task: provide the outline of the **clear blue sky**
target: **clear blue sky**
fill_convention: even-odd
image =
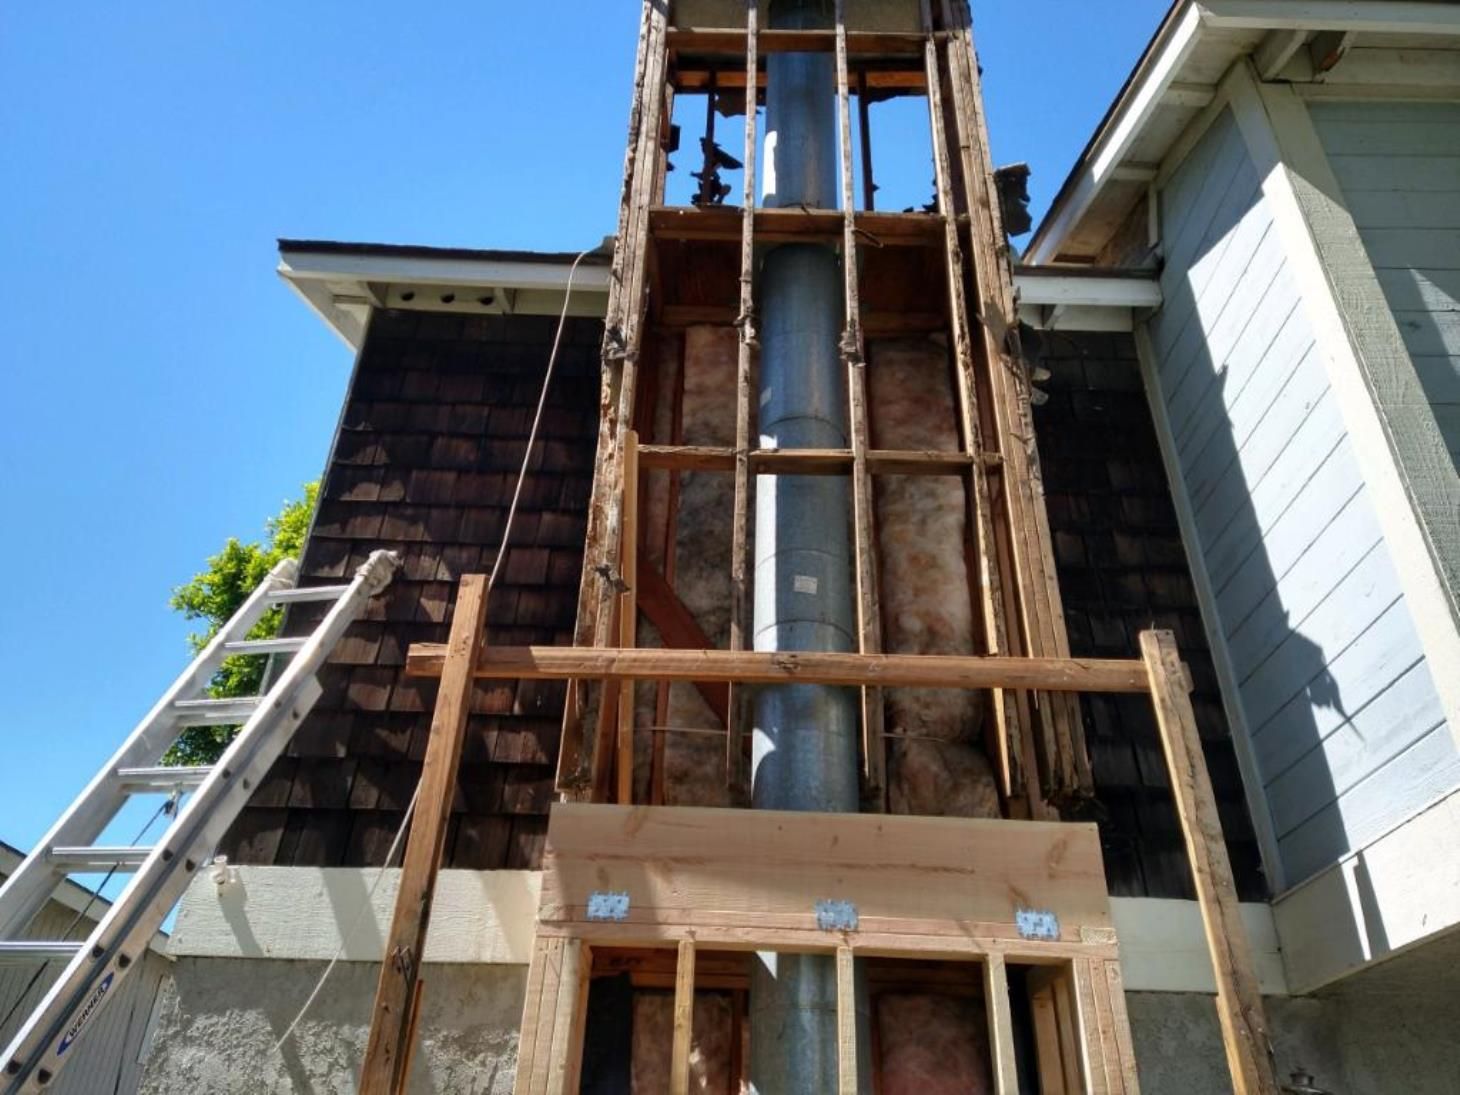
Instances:
[[[274,275],[276,236],[574,251],[614,229],[638,10],[633,0],[575,0],[553,5],[493,3],[404,5],[365,1],[82,3],[8,5],[0,38],[0,386],[0,579],[7,585],[0,628],[0,840],[28,849],[187,660],[184,623],[167,609],[169,589],[189,578],[229,535],[256,538],[264,518],[320,471],[342,399],[351,354]],[[1042,212],[1159,21],[1167,0],[974,0],[995,159],[1032,163],[1036,214]],[[915,161],[886,177],[893,205],[927,200],[931,166]],[[891,107],[876,141],[879,161],[916,145],[893,131]],[[695,168],[681,152],[679,182]]]

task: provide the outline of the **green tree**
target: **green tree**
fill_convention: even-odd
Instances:
[[[205,646],[281,559],[299,557],[317,501],[318,481],[304,485],[303,496],[286,503],[280,513],[266,521],[264,542],[243,543],[231,537],[220,552],[209,558],[207,568],[173,591],[169,604],[188,619],[206,621],[204,629],[188,637],[195,654]],[[205,765],[217,760],[239,729],[238,725],[188,727],[164,757],[165,765]],[[268,659],[254,654],[226,658],[209,687],[208,695],[217,699],[258,694]],[[278,634],[284,610],[277,605],[266,612],[249,634],[248,638],[269,638]]]

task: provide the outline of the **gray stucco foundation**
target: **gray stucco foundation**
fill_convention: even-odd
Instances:
[[[350,1093],[356,1090],[378,972],[377,964],[339,963],[301,1025],[280,1049],[273,1048],[316,983],[325,962],[184,958],[175,963],[171,980],[164,986],[155,1036],[140,1091],[160,1095],[186,1091],[242,1093]],[[424,973],[424,1005],[409,1091],[458,1095],[510,1095],[516,1062],[518,1030],[526,979],[526,966],[428,965]]]

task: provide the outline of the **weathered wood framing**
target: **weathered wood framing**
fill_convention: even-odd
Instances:
[[[666,85],[668,4],[656,1],[643,4],[623,187],[605,323],[600,421],[594,484],[589,506],[583,569],[575,631],[575,645],[606,646],[613,631],[615,594],[622,524],[623,435],[633,417],[637,364],[643,340],[648,272],[651,260],[648,212],[660,187]],[[557,781],[558,790],[569,797],[583,798],[601,786],[603,760],[586,754],[583,738],[585,706],[580,683],[572,682],[565,711]]]
[[[754,354],[758,345],[754,311],[754,247],[756,223],[757,151],[758,140],[754,82],[758,67],[758,8],[756,0],[747,0],[744,50],[747,79],[745,121],[744,184],[740,231],[738,330],[735,407],[735,447],[731,458],[735,478],[732,530],[730,650],[737,651],[746,649],[751,612],[748,567],[752,481],[750,474],[749,455],[752,434]],[[748,710],[742,690],[731,687],[726,720],[727,733],[725,767],[727,785],[733,788],[742,782],[743,737]]]
[[[1216,805],[1189,696],[1189,683],[1181,664],[1173,634],[1166,631],[1146,631],[1140,635],[1141,652],[1149,673],[1153,702],[1216,978],[1218,1014],[1234,1090],[1239,1095],[1277,1095],[1278,1090],[1267,1023],[1250,947],[1239,914],[1238,901]]]
[[[876,556],[872,483],[866,455],[870,446],[866,385],[866,359],[860,312],[859,272],[853,164],[845,0],[835,0],[835,43],[838,113],[838,153],[843,213],[842,260],[844,279],[845,328],[840,349],[847,372],[849,442],[852,456],[853,536],[855,563],[858,650],[865,655],[882,653],[880,597]],[[884,713],[881,691],[872,687],[861,688],[863,800],[874,812],[885,809],[886,783],[886,751],[883,733]]]
[[[995,656],[1020,652],[1010,647],[1006,618],[1017,610],[1014,595],[1001,573],[1006,567],[1006,550],[994,533],[982,437],[967,301],[964,286],[962,249],[958,233],[940,75],[929,0],[922,0],[922,19],[927,38],[925,52],[938,205],[944,228],[944,250],[955,363],[954,372],[959,406],[961,439],[967,461],[965,493],[970,529],[977,553],[978,605],[986,653]],[[997,767],[1003,796],[1020,813],[1038,813],[1039,789],[1032,785],[1037,768],[1025,760],[1025,741],[1031,718],[1028,698],[993,690],[991,697]]]
[[[1027,653],[1039,657],[1065,657],[1069,649],[1054,561],[1030,406],[1030,391],[1019,342],[1012,273],[998,203],[992,187],[993,172],[967,0],[940,0],[943,24],[941,39],[946,81],[953,104],[952,121],[958,137],[961,172],[966,210],[969,265],[973,280],[971,298],[980,333],[978,350],[989,399],[983,404],[1001,460],[999,479],[1002,516],[1007,523],[1013,567],[1003,578],[1014,581]],[[1093,786],[1078,708],[1069,698],[1039,697],[1037,709],[1045,755],[1040,758],[1044,795],[1056,799],[1088,793]]]
[[[620,572],[624,577],[624,588],[619,596],[618,617],[620,646],[637,646],[639,566],[639,485],[638,436],[635,430],[627,430],[624,440],[622,500],[623,521],[620,556]],[[635,689],[632,683],[621,683],[617,692],[617,801],[630,804],[633,800],[635,745]]]
[[[474,664],[484,641],[488,584],[485,575],[466,575],[461,580],[441,672],[441,680],[406,849],[398,893],[375,996],[369,1036],[361,1074],[361,1091],[373,1095],[391,1095],[405,1088],[416,1017],[419,1013],[420,970],[430,919],[432,902],[448,827],[474,682]]]
[[[475,674],[484,679],[577,679],[698,681],[767,684],[802,683],[850,686],[949,688],[976,690],[999,687],[1062,692],[1147,693],[1149,680],[1143,663],[1132,659],[1050,659],[940,655],[866,655],[846,653],[592,648],[533,646],[485,648],[476,661]],[[424,677],[441,675],[447,650],[439,644],[412,644],[407,654],[407,672]]]

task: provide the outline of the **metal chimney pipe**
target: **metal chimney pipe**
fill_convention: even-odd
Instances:
[[[754,648],[758,651],[798,650],[846,652],[855,650],[849,480],[834,476],[760,477],[756,494]],[[848,448],[846,376],[840,353],[843,305],[838,255],[827,245],[797,244],[780,246],[766,254],[761,273],[761,326],[760,431],[762,448]],[[753,708],[752,804],[755,808],[855,813],[859,807],[857,694],[848,688],[793,684],[758,689]],[[817,1095],[837,1088],[836,978],[834,960],[828,956],[762,954],[753,966],[750,1000],[752,1089],[762,1095]],[[835,62],[832,54],[775,54],[768,57],[765,199],[766,206],[837,208],[838,185]],[[833,25],[832,0],[771,0],[769,23],[775,29],[827,28]]]

